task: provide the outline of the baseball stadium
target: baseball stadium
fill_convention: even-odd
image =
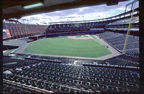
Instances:
[[[139,84],[139,80],[140,76],[138,71],[139,71],[139,5],[139,0],[94,0],[96,1],[88,0],[51,0],[29,0],[29,2],[24,1],[22,2],[16,1],[19,3],[12,3],[12,1],[7,5],[6,0],[2,3],[4,4],[3,9],[3,89],[2,94],[31,94],[68,93],[96,93],[100,94],[107,93],[137,93],[141,92],[141,88]],[[79,16],[83,19],[75,20],[72,19],[78,19],[78,16],[72,17],[73,16],[68,17],[69,12],[71,12],[79,10],[80,13],[87,12],[83,10],[93,9],[95,6],[109,8],[119,7],[119,13],[113,9],[112,13],[116,12],[114,15],[106,16],[106,12],[104,12],[104,18],[100,18],[98,12],[94,15],[88,16],[88,18],[84,19],[84,16]],[[54,19],[59,16],[55,14],[60,13],[59,15],[64,15],[64,10],[66,16],[59,17],[60,21]],[[48,13],[49,18],[51,14],[53,21],[47,18],[45,13]],[[33,16],[33,14],[38,14],[37,16]],[[44,20],[40,18],[45,16]],[[125,10],[123,11],[120,14],[120,10]],[[101,11],[98,7],[98,11]],[[53,16],[53,13],[57,16]]]

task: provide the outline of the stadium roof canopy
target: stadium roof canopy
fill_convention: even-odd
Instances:
[[[98,5],[102,4],[113,5],[118,4],[118,2],[127,1],[129,0],[3,0],[3,6],[2,4],[3,12],[3,17],[4,19],[11,18],[19,18],[23,16],[27,16],[29,15],[41,13],[46,12],[50,12],[54,11],[59,10],[67,9],[80,7],[94,5]]]

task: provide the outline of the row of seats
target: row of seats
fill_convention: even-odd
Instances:
[[[3,84],[3,94],[31,94],[31,92],[27,90],[25,90],[21,88],[14,86],[6,84]]]
[[[132,18],[127,18],[119,20],[109,23],[108,25],[118,25],[125,24],[129,24],[129,23],[131,19]],[[131,22],[134,23],[139,23],[139,18],[140,17],[136,16],[134,17],[133,17]]]
[[[127,66],[137,66],[138,68],[139,62],[139,37],[130,35],[128,37],[128,43],[126,47],[126,53],[124,55],[118,56],[119,57],[109,59],[104,62],[108,62],[113,65],[117,65],[122,66],[120,65]],[[125,34],[121,34],[112,32],[105,32],[101,34],[99,34],[99,37],[105,40],[106,42],[119,51],[121,51],[122,53],[123,49],[126,36]]]
[[[64,24],[59,24],[49,25],[46,31],[49,33],[63,32],[67,31],[66,32],[81,31],[86,31],[91,29],[92,28],[102,28],[107,24],[111,22],[109,21],[104,21],[100,22],[96,22],[82,23],[78,23]]]
[[[120,27],[120,28],[116,26],[115,28],[111,28],[111,27],[106,28],[107,30],[111,30],[116,31],[114,30],[123,31],[128,31],[128,28],[126,28]],[[137,32],[138,34],[139,28],[130,28],[129,30],[132,32]]]
[[[103,61],[112,65],[124,66],[127,67],[128,66],[139,67],[139,60],[140,59],[136,58],[130,56],[124,55],[122,55],[120,56]]]
[[[60,29],[63,28],[75,28],[79,27],[84,28],[91,27],[91,28],[95,26],[99,26],[108,24],[110,22],[104,21],[106,22],[102,21],[104,22],[96,22],[82,23],[78,23],[64,24],[59,24],[51,25],[50,24],[49,29],[56,28]]]
[[[129,24],[130,22],[131,20],[131,22],[130,30],[131,32],[135,32],[139,31],[139,17],[137,16],[132,19],[132,22],[131,19],[132,18],[128,18],[117,20],[108,24],[109,25],[106,25],[105,29],[107,30],[111,30],[116,31],[114,30],[124,31],[128,31]]]
[[[124,24],[120,25],[114,24],[116,25],[108,25],[105,27],[114,28],[128,28],[129,25],[128,24]],[[139,24],[133,24],[132,22],[131,27],[132,28],[139,28]]]
[[[106,61],[107,62],[109,62],[109,64],[113,65],[117,65],[125,67],[126,66],[134,66],[134,67],[138,66],[139,62],[138,64],[139,60],[139,55],[140,54],[136,53],[137,49],[133,50],[134,49],[130,49],[125,55],[122,55],[115,58],[111,58],[109,61],[109,59],[105,61],[101,61],[88,59],[89,60],[78,59],[68,58],[62,57],[58,57],[46,56],[48,57],[44,56],[32,55],[28,58],[31,60],[34,60],[39,61],[37,60],[42,61],[48,61],[52,62],[65,64],[72,65],[73,65],[75,61],[79,62],[77,64],[81,65],[86,64],[95,64],[95,62],[97,62],[96,64],[100,65],[102,64],[107,65]],[[134,51],[136,52],[133,52]]]
[[[3,58],[3,59],[7,59],[7,61],[9,61],[9,63],[10,63],[11,60],[11,63],[14,63],[14,64],[6,64],[4,63],[4,65],[3,65],[3,70],[7,70],[7,69],[13,69],[13,68],[16,69],[16,68],[19,68],[24,66],[28,66],[36,63],[36,61],[32,61],[32,60],[9,59],[9,58]],[[5,61],[4,62],[5,62]]]
[[[101,34],[99,34],[99,37],[103,39],[115,48],[121,51],[123,50],[124,43],[126,38],[126,35],[125,34],[121,34],[112,32],[105,32]],[[127,51],[131,49],[131,52],[133,50],[137,50],[138,53],[139,49],[139,37],[130,35],[128,37],[128,43],[126,48],[127,50],[125,51]],[[112,37],[109,37],[110,36]]]
[[[91,29],[89,28],[97,27],[101,27],[101,28],[105,26],[105,25],[109,23],[108,21],[106,22],[99,22],[83,23],[79,24],[81,25],[73,24],[63,24],[57,25],[59,24],[53,25],[38,25],[24,24],[10,23],[6,23],[7,27],[9,30],[12,37],[13,38],[18,38],[31,36],[35,35],[44,34],[45,32],[45,31],[49,33],[63,32],[67,31],[65,32],[81,31],[87,31]]]
[[[3,74],[4,79],[6,79],[12,81],[18,82],[22,84],[30,85],[34,87],[36,87],[47,90],[55,92],[69,93],[74,92],[95,92],[99,91],[104,92],[112,91],[119,92],[137,92],[137,91],[139,87],[138,82],[139,76],[140,75],[136,72],[125,70],[116,69],[108,68],[97,67],[79,66],[74,66],[70,65],[53,63],[49,62],[38,62],[40,63],[33,64],[28,66],[24,65],[21,68],[21,70],[16,70],[15,68],[11,69],[11,72],[14,73],[10,75],[8,74]]]
[[[10,23],[6,23],[7,27],[9,30],[12,37],[19,38],[28,36],[40,34],[44,33],[47,27],[47,25],[36,25],[22,24]]]

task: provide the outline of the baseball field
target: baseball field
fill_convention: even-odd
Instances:
[[[84,57],[95,58],[103,56],[110,54],[111,54],[111,53],[94,35],[83,35],[81,36],[70,36],[50,38],[43,39],[32,42],[24,49],[23,53],[41,54],[54,55],[61,56],[65,56],[80,57]]]

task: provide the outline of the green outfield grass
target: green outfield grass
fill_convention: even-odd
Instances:
[[[94,58],[99,57],[110,54],[112,53],[106,48],[105,47],[99,40],[92,35],[90,36],[94,38],[92,39],[71,39],[67,37],[60,37],[52,38],[42,39],[31,43],[25,48],[23,52],[26,53],[43,54],[53,55],[68,56],[85,57],[89,57]],[[80,37],[79,35],[78,37]]]
[[[8,55],[13,51],[16,49],[12,49],[10,50],[5,51],[4,50],[3,55]]]

